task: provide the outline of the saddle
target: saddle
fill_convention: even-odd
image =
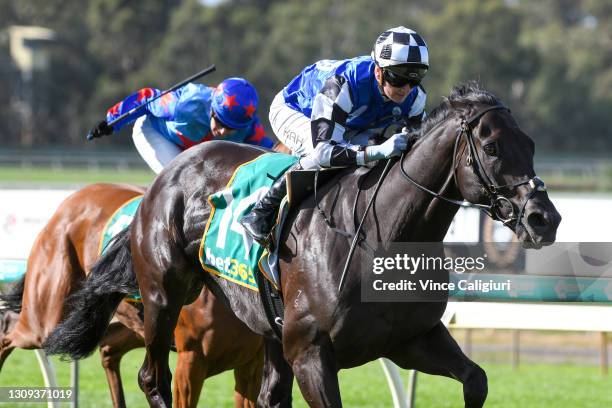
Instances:
[[[287,184],[287,195],[290,207],[294,207],[298,205],[307,197],[313,193],[315,185],[315,178],[317,183],[317,187],[321,187],[335,175],[344,168],[328,168],[330,169],[312,170],[300,170],[292,171],[285,177],[288,177]],[[319,173],[317,177],[317,172]]]

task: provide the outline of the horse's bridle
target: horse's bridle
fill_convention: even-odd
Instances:
[[[467,163],[472,169],[478,178],[485,193],[490,201],[489,205],[451,199],[433,191],[418,183],[408,175],[403,167],[405,153],[401,156],[400,164],[401,174],[410,182],[420,189],[440,199],[455,205],[477,208],[485,212],[492,218],[501,222],[505,225],[514,224],[515,228],[520,224],[528,201],[539,191],[546,191],[546,184],[537,176],[522,180],[513,184],[497,185],[487,173],[479,157],[472,132],[484,115],[493,110],[510,110],[502,105],[493,105],[479,111],[467,119],[463,118],[457,131],[457,135],[454,146],[452,168],[455,184],[458,188],[456,171],[459,160],[457,156],[457,149],[462,136],[465,136],[468,149]],[[518,186],[528,185],[530,190],[517,215],[515,215],[515,206],[509,199],[499,192],[506,191],[514,191]],[[502,208],[504,204],[508,205],[511,209],[508,215],[504,214]]]
[[[457,158],[457,149],[462,136],[466,138],[468,149],[467,163],[478,177],[483,189],[490,201],[489,205],[456,200],[445,197],[420,184],[409,176],[404,169],[403,164],[406,153],[402,154],[400,161],[401,174],[410,182],[420,189],[442,200],[458,206],[472,207],[477,208],[485,212],[492,218],[501,221],[505,226],[514,223],[515,228],[520,224],[528,201],[539,191],[546,191],[546,184],[537,176],[511,184],[501,186],[497,185],[487,173],[478,155],[472,132],[484,114],[493,110],[510,110],[502,105],[493,105],[479,111],[468,119],[462,118],[455,141],[453,154],[452,173],[454,181],[457,187],[456,169],[459,162]],[[352,241],[338,286],[338,291],[341,291],[354,251],[359,240],[363,240],[360,234],[367,214],[377,195],[378,191],[396,158],[392,158],[387,161],[372,196],[357,228],[355,234],[345,233],[336,229],[335,230],[343,235],[352,236]],[[500,194],[500,191],[507,190],[512,191],[523,185],[529,185],[530,191],[516,216],[514,204],[506,197]],[[316,197],[316,177],[315,179],[315,201],[319,210],[330,227],[333,226],[318,205]],[[501,208],[504,202],[509,204],[511,209],[509,215],[505,216]]]

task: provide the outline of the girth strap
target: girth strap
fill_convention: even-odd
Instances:
[[[284,315],[284,306],[281,293],[275,289],[265,276],[259,271],[257,271],[256,276],[260,297],[267,318],[273,332],[278,340],[282,342],[282,330]]]

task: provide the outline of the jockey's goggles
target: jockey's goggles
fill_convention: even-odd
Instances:
[[[403,87],[407,85],[414,87],[420,84],[420,83],[427,73],[428,68],[420,65],[398,65],[394,66],[383,67],[383,76],[384,80],[394,87]]]

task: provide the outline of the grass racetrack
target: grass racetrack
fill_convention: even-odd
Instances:
[[[92,171],[85,169],[63,168],[59,169],[30,167],[25,168],[13,167],[4,167],[0,166],[0,183],[7,186],[26,187],[30,184],[44,184],[51,187],[58,185],[75,184],[85,185],[98,182],[119,183],[127,183],[143,185],[148,185],[153,181],[155,174],[150,170],[130,170],[120,171],[113,169],[99,169]]]
[[[596,408],[612,406],[612,394],[610,390],[610,378],[601,375],[597,367],[570,365],[523,365],[516,371],[512,371],[509,365],[487,364],[484,366],[489,378],[489,395],[486,407],[508,408],[521,407],[537,408],[544,407],[589,407]],[[368,365],[340,372],[340,382],[345,407],[392,407],[392,402],[380,364],[374,361]],[[444,407],[463,407],[462,384],[446,378],[421,374],[418,379],[417,408]],[[112,407],[105,376],[97,352],[80,363],[80,389],[79,400],[80,406],[89,408]],[[0,386],[44,386],[34,352],[16,349],[7,360],[0,375]],[[233,373],[227,372],[208,380],[205,384],[199,406],[208,408],[233,407]],[[144,349],[137,349],[127,354],[122,361],[122,374],[128,407],[147,407],[146,401],[136,382],[136,374],[143,361]],[[54,358],[59,386],[69,386],[69,364]],[[294,382],[294,407],[307,407]],[[44,406],[39,403],[20,403],[14,405],[20,408]],[[176,364],[176,354],[171,354],[171,368]],[[10,406],[1,402],[0,406]]]

